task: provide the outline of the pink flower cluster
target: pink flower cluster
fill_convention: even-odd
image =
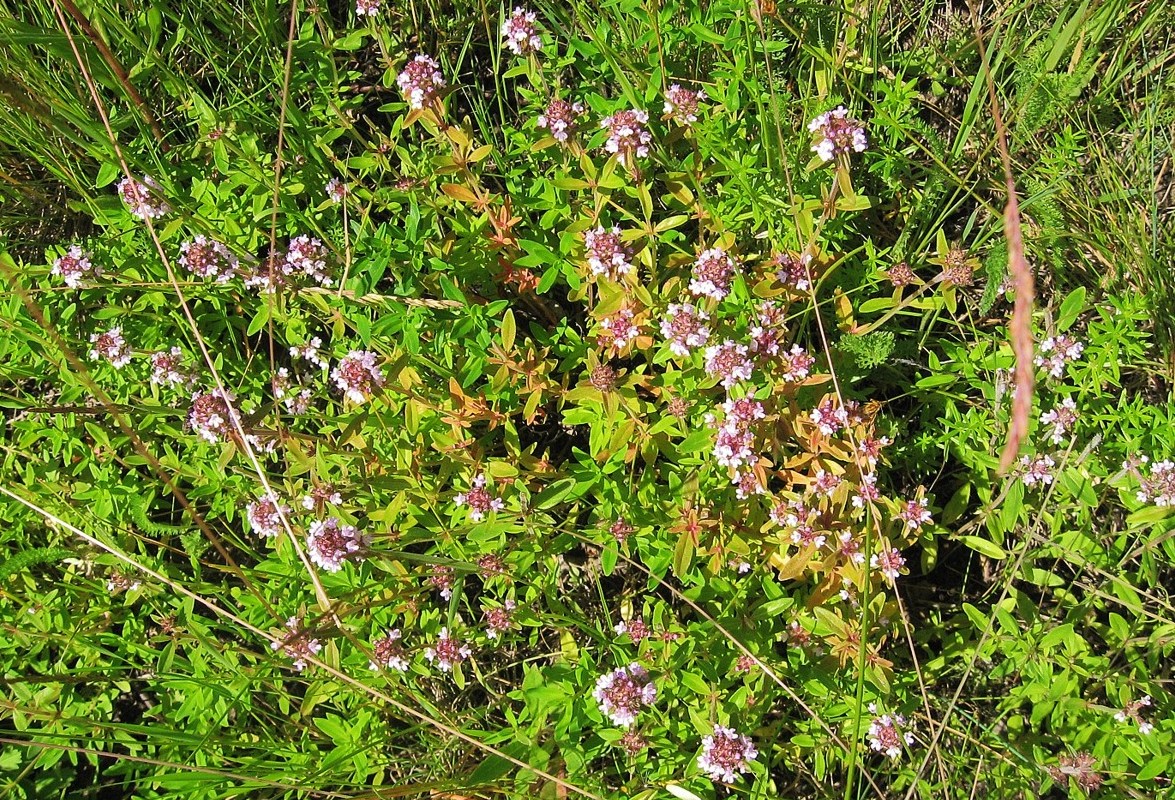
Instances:
[[[434,662],[440,670],[447,672],[471,656],[472,650],[468,644],[452,636],[447,627],[443,628],[435,645],[425,649],[425,656],[430,663]]]
[[[1119,722],[1125,722],[1130,719],[1137,723],[1139,732],[1144,735],[1150,734],[1154,729],[1153,723],[1147,720],[1143,719],[1140,712],[1143,707],[1149,707],[1152,703],[1152,699],[1150,695],[1146,695],[1140,699],[1128,703],[1125,708],[1115,714],[1115,720]]]
[[[373,652],[372,658],[369,662],[369,668],[373,670],[384,669],[405,672],[408,668],[408,654],[400,641],[402,632],[398,629],[391,629],[388,634],[373,642],[372,647]]]
[[[203,439],[211,443],[231,438],[235,432],[234,419],[239,426],[239,417],[232,405],[236,398],[226,390],[213,389],[207,393],[194,393],[186,424]]]
[[[649,152],[649,145],[652,140],[651,133],[647,130],[648,114],[642,110],[635,109],[619,111],[601,121],[601,127],[608,131],[608,138],[605,145],[606,152],[616,155],[620,164],[627,167],[634,167],[634,158],[645,158]]]
[[[328,362],[320,354],[320,350],[322,346],[322,339],[316,336],[302,346],[291,346],[289,350],[291,357],[303,359],[309,361],[322,369],[328,369]]]
[[[750,381],[753,371],[753,365],[748,355],[748,347],[728,340],[721,344],[708,347],[705,352],[705,370],[710,376],[720,378],[722,386],[729,391],[740,381]]]
[[[656,690],[647,671],[639,664],[635,662],[626,667],[621,667],[598,678],[593,695],[599,706],[601,712],[619,727],[626,728],[631,727],[641,710],[656,701]]]
[[[772,301],[768,300],[760,303],[757,309],[757,323],[749,328],[750,345],[751,351],[760,358],[777,357],[783,344],[785,334],[784,311],[780,306]]]
[[[517,6],[510,17],[505,20],[502,26],[501,33],[507,47],[518,56],[542,50],[542,42],[538,32],[536,13]]]
[[[618,351],[622,350],[632,343],[640,333],[640,326],[634,322],[634,314],[632,310],[627,308],[622,308],[615,314],[601,321],[600,328],[603,333],[603,339]]]
[[[66,253],[55,259],[51,270],[51,274],[62,278],[65,285],[71,288],[80,288],[85,280],[102,276],[102,269],[92,263],[92,255],[77,245],[71,245]]]
[[[699,254],[693,268],[689,289],[695,296],[707,296],[719,301],[723,300],[730,292],[731,282],[736,269],[736,262],[723,248],[715,247],[706,250]]]
[[[386,382],[382,370],[377,363],[378,357],[373,351],[353,350],[341,359],[331,374],[332,380],[348,399],[357,404],[362,404],[372,397]]]
[[[333,280],[327,266],[329,251],[320,239],[301,234],[289,242],[285,254],[280,257],[272,252],[268,258],[245,278],[245,285],[265,293],[272,293],[293,283],[295,278],[306,278],[323,286],[333,286]]]
[[[502,606],[486,608],[483,613],[483,617],[486,627],[486,634],[488,638],[495,640],[509,631],[513,626],[513,613],[516,607],[515,601],[507,600]]]
[[[141,183],[127,176],[118,184],[118,191],[124,202],[132,214],[144,221],[161,217],[172,210],[168,204],[160,198],[161,188],[151,177],[145,177]]]
[[[301,498],[301,505],[305,510],[317,513],[323,513],[328,505],[338,506],[342,504],[342,495],[332,485],[315,485],[306,495]]]
[[[1063,376],[1067,365],[1080,357],[1084,349],[1084,344],[1065,334],[1044,339],[1041,343],[1034,361],[1036,366],[1044,368],[1049,375],[1054,378],[1059,378]]]
[[[356,0],[356,16],[367,16],[374,17],[380,12],[381,0]]]
[[[620,228],[616,227],[609,229],[598,227],[585,233],[585,245],[588,262],[593,274],[607,277],[614,281],[632,272],[633,266],[631,262],[632,249],[622,241]]]
[[[692,349],[706,346],[710,336],[710,330],[707,324],[710,315],[690,304],[670,304],[661,324],[661,333],[668,341],[671,352],[682,357],[689,356]]]
[[[868,144],[862,123],[849,116],[847,110],[842,106],[817,116],[808,126],[808,130],[819,137],[811,149],[823,161],[828,162],[841,155],[864,151]]]
[[[684,88],[674,82],[665,93],[664,113],[682,126],[688,126],[697,121],[698,105],[702,95],[701,91],[695,91]]]
[[[1023,455],[1019,462],[1022,472],[1021,479],[1026,486],[1042,485],[1046,486],[1052,483],[1054,479],[1052,472],[1056,462],[1048,454],[1035,456]]]
[[[811,367],[815,364],[815,358],[808,354],[806,350],[798,345],[793,345],[790,351],[779,357],[780,371],[780,377],[783,381],[797,383],[803,381],[809,376]]]
[[[778,253],[772,259],[772,263],[776,268],[775,277],[780,284],[804,293],[811,289],[811,283],[809,279],[809,265],[812,257],[806,253],[800,256],[789,253]]]
[[[180,264],[198,277],[215,279],[219,282],[228,281],[236,272],[240,262],[223,243],[212,240],[201,234],[180,245]]]
[[[152,370],[151,383],[157,385],[185,385],[191,383],[191,377],[187,370],[182,366],[183,356],[180,347],[173,347],[168,351],[156,352],[150,356]]]
[[[318,639],[314,638],[305,630],[301,626],[301,622],[295,617],[290,617],[286,624],[289,632],[285,635],[282,641],[271,642],[271,648],[276,651],[280,649],[293,660],[292,665],[294,669],[300,672],[304,670],[310,659],[316,657],[323,647]]]
[[[1148,475],[1142,477],[1141,486],[1136,496],[1139,502],[1150,503],[1159,507],[1175,506],[1175,462],[1168,460],[1155,462],[1151,467]]]
[[[907,724],[906,718],[899,714],[885,714],[877,717],[872,721],[867,733],[871,749],[876,752],[883,753],[892,759],[898,758],[902,753],[904,746],[913,744],[914,738],[912,732],[904,729]],[[876,714],[877,710],[876,704],[871,703],[869,707],[870,713]]]
[[[906,564],[905,559],[897,549],[884,545],[881,550],[870,557],[870,568],[879,571],[892,585],[900,575]]]
[[[307,539],[307,549],[311,560],[321,568],[331,573],[340,571],[346,562],[358,558],[367,544],[367,538],[359,532],[356,527],[344,524],[334,517],[311,523]]]
[[[290,241],[285,258],[285,274],[290,275],[300,273],[313,280],[322,286],[329,287],[334,283],[327,271],[326,264],[328,253],[326,248],[320,240],[306,235],[299,235]]]
[[[293,415],[305,414],[310,407],[312,392],[310,388],[303,387],[292,379],[288,368],[281,366],[272,378],[271,385],[275,399],[280,400],[285,408]]]
[[[713,454],[718,464],[737,470],[755,460],[754,446],[755,440],[754,424],[766,416],[763,406],[751,396],[735,400],[727,399],[722,407],[726,417],[718,430]]]
[[[538,126],[547,129],[555,140],[561,143],[566,143],[569,138],[576,131],[578,120],[585,110],[581,103],[571,103],[558,98],[552,98],[543,114],[537,117]]]
[[[456,505],[460,507],[468,505],[470,509],[469,516],[473,521],[481,521],[487,512],[503,510],[504,502],[499,498],[493,497],[486,488],[487,482],[485,475],[480,473],[474,479],[468,492],[459,494],[454,498]]]
[[[440,71],[438,62],[426,54],[417,54],[397,76],[397,83],[411,109],[421,110],[438,99],[441,91],[447,84]]]
[[[368,663],[369,670],[394,670],[398,672],[404,672],[408,670],[408,653],[400,642],[400,627],[391,629],[386,636],[377,639],[371,643],[371,659]]]
[[[130,363],[131,359],[131,351],[122,334],[120,326],[116,326],[105,332],[92,334],[90,338],[91,345],[90,358],[96,360],[105,360],[118,370]]]
[[[328,199],[332,202],[338,204],[343,203],[350,193],[350,189],[347,185],[337,178],[332,178],[327,184],[325,189]]]
[[[919,531],[923,526],[932,522],[932,515],[928,508],[928,499],[924,497],[917,500],[909,500],[904,503],[897,514],[897,518],[905,523],[905,529]]]
[[[1050,440],[1055,444],[1059,444],[1063,441],[1075,424],[1078,417],[1075,401],[1070,397],[1065,397],[1062,402],[1040,416],[1040,424],[1051,426]]]
[[[840,405],[835,397],[830,397],[824,399],[810,414],[811,420],[824,436],[833,436],[849,426],[850,422],[849,413],[846,408]]]
[[[247,507],[247,517],[254,532],[266,538],[276,537],[282,530],[282,517],[289,514],[290,510],[270,494],[251,503]]]
[[[431,567],[431,573],[425,582],[433,588],[439,591],[441,598],[447,600],[451,598],[455,575],[454,569],[450,566],[442,564],[436,564]]]
[[[713,779],[731,783],[738,779],[738,775],[749,770],[748,764],[757,757],[758,752],[750,738],[728,727],[716,726],[714,733],[703,738],[703,750],[697,761],[698,767]]]

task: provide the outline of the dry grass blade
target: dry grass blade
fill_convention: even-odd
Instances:
[[[1028,432],[1032,404],[1034,375],[1033,366],[1034,349],[1031,329],[1034,289],[1033,275],[1024,255],[1018,204],[1006,146],[1003,142],[1005,135],[997,110],[993,109],[996,116],[1005,164],[1008,199],[1004,214],[1004,230],[1008,242],[1009,268],[1014,280],[1016,296],[1010,330],[1011,341],[1016,358],[1015,377],[1015,390],[1013,398],[1011,422],[1006,443],[1000,459],[999,470],[1005,472],[1016,459],[1021,443]]]
[[[1034,350],[1031,329],[1031,321],[1035,288],[1033,275],[1025,257],[1018,203],[1008,144],[1008,137],[995,84],[976,9],[971,5],[971,17],[989,98],[989,104],[1004,172],[1007,200],[1003,215],[1004,234],[1007,240],[1009,273],[1013,276],[1016,296],[1010,330],[1010,339],[1016,359],[1015,374],[1015,389],[1008,437],[999,461],[999,472],[1006,472],[1018,455],[1020,446],[1028,431],[1032,404],[1034,374],[1033,365]]]

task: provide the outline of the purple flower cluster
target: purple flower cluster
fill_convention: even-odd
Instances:
[[[706,312],[688,303],[683,304],[670,304],[666,313],[661,322],[661,333],[668,341],[671,352],[682,357],[687,357],[694,348],[705,347],[709,340],[710,330],[707,324],[709,316]]]
[[[222,243],[211,240],[201,234],[180,245],[180,264],[198,277],[216,279],[219,283],[229,280],[236,272],[240,262]]]
[[[367,539],[353,526],[344,524],[334,517],[311,523],[307,539],[307,548],[311,560],[321,568],[330,572],[337,572],[341,570],[346,561],[358,558],[367,544]]]
[[[823,161],[828,162],[841,155],[846,156],[853,152],[863,152],[868,144],[862,123],[848,115],[848,111],[842,106],[817,116],[808,126],[808,130],[819,137],[811,149]]]
[[[738,775],[749,770],[748,764],[757,757],[758,752],[748,736],[740,734],[728,727],[716,726],[714,733],[703,738],[703,751],[697,761],[698,767],[713,779],[731,783],[738,779]]]
[[[342,390],[346,398],[357,404],[362,404],[372,397],[386,382],[382,370],[377,364],[378,357],[373,351],[353,350],[341,359],[331,374],[332,379],[337,387]]]
[[[420,110],[439,99],[440,91],[446,87],[446,82],[440,70],[438,62],[426,54],[417,54],[397,76],[397,83],[411,109]]]
[[[80,288],[85,280],[100,277],[102,273],[102,269],[92,263],[92,255],[77,245],[71,245],[66,253],[55,259],[51,270],[51,274],[62,278],[65,285],[71,288]]]
[[[571,135],[575,133],[578,121],[584,111],[583,105],[577,102],[573,103],[557,98],[552,98],[544,112],[537,117],[538,126],[547,129],[555,140],[561,143],[566,143]]]
[[[538,34],[537,17],[535,13],[520,7],[516,7],[509,18],[505,20],[502,26],[501,33],[506,46],[517,55],[522,55],[542,50],[542,41]]]
[[[649,145],[652,140],[651,133],[647,130],[648,114],[644,110],[635,109],[619,111],[601,121],[601,127],[608,131],[608,137],[605,148],[608,153],[614,154],[621,165],[628,167],[634,166],[634,158],[645,158],[649,152]]]
[[[697,296],[707,296],[719,301],[723,300],[730,292],[731,282],[736,269],[736,262],[723,248],[715,247],[701,252],[694,265],[689,286],[690,292]]]
[[[598,678],[593,695],[602,713],[618,726],[624,728],[631,727],[640,712],[644,707],[652,705],[656,698],[656,690],[647,671],[639,663],[633,663],[625,667],[621,667]]]
[[[632,250],[621,240],[621,231],[617,226],[610,229],[598,227],[585,233],[585,245],[588,262],[593,274],[607,277],[613,281],[632,272],[633,266],[631,262]]]

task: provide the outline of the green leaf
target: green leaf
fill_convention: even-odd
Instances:
[[[261,306],[250,322],[247,331],[247,335],[251,336],[255,335],[265,327],[270,317],[270,305],[266,304]]]
[[[957,376],[950,374],[932,374],[918,380],[915,385],[919,388],[930,388],[952,384],[958,379]]]
[[[94,189],[102,188],[113,182],[120,175],[120,169],[117,164],[109,163],[103,163],[99,169],[95,182]]]
[[[710,430],[703,428],[699,428],[687,436],[677,447],[678,453],[692,453],[700,451],[706,448],[713,440],[713,435]]]
[[[537,294],[544,294],[554,286],[561,272],[559,267],[555,266],[550,268],[545,272],[538,285],[536,291]]]
[[[665,785],[666,790],[672,795],[680,800],[702,800],[699,796],[688,790],[676,784],[669,783]]]
[[[956,538],[965,544],[970,548],[992,559],[1001,560],[1007,558],[1007,553],[1004,549],[992,542],[977,536],[965,535]]]
[[[1066,331],[1076,322],[1085,305],[1086,291],[1085,287],[1078,287],[1065,298],[1060,307],[1057,318],[1056,327],[1058,331]]]
[[[502,349],[508,352],[513,348],[516,334],[516,322],[512,310],[507,310],[501,322]]]
[[[563,478],[551,484],[533,498],[531,505],[533,509],[544,510],[553,507],[559,503],[573,491],[577,482],[571,478]]]

